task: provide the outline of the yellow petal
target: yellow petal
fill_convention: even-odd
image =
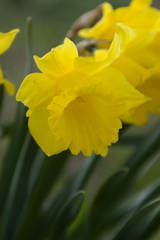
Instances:
[[[118,23],[117,26],[118,34],[121,38],[122,40],[121,44],[121,48],[122,52],[128,48],[130,48],[131,43],[133,43],[135,41],[136,37],[137,36],[135,31],[127,26],[128,25],[121,24],[123,23]]]
[[[151,3],[151,0],[134,0],[129,7],[124,7],[118,8],[114,11],[109,3],[104,3],[103,6],[103,11],[101,19],[92,27],[91,28],[83,29],[79,31],[79,35],[84,38],[91,38],[105,40],[112,40],[114,36],[114,34],[117,30],[116,23],[120,23],[124,24],[133,29],[139,29],[151,31],[152,30],[158,30],[160,26],[160,11],[154,8],[148,7]]]
[[[77,49],[75,45],[72,41],[65,37],[64,44],[60,45],[57,47],[51,50],[51,51],[41,58],[34,56],[34,59],[38,68],[44,73],[49,74],[51,74],[57,77],[59,77],[67,73],[71,72],[74,68],[74,61],[75,59],[78,55]]]
[[[58,144],[58,143],[55,137],[52,133],[51,129],[49,127],[48,123],[48,119],[50,115],[49,110],[47,110],[47,105],[43,105],[38,108],[30,114],[28,125],[29,125],[29,129],[32,135],[36,142],[45,153],[49,156],[54,155],[52,154],[57,154],[63,151]]]
[[[104,40],[112,40],[114,36],[116,29],[114,18],[114,12],[112,7],[110,3],[105,2],[102,9],[103,13],[102,13],[103,15],[101,19],[91,28],[89,28],[83,29],[78,32],[79,36],[85,38],[92,38]]]
[[[134,108],[142,104],[147,101],[148,101],[148,98],[138,91],[128,83],[125,77],[121,72],[114,68],[110,68],[112,67],[105,69],[99,73],[98,73],[93,76],[92,77],[92,81],[97,83],[97,85],[99,81],[99,86],[100,84],[102,88],[104,87],[108,89],[110,89],[111,92],[114,92],[125,101],[126,105],[125,106],[127,109],[128,110],[132,108]],[[104,85],[105,83],[105,87]]]
[[[126,56],[128,55],[122,54],[116,59],[111,63],[110,67],[114,67],[115,68],[124,74],[128,82],[134,87],[135,87],[139,86],[142,82],[142,78],[144,73],[147,71],[145,67],[143,67],[143,64],[147,64],[151,66],[157,62],[157,58],[155,56],[151,56],[154,54],[148,54],[147,55],[148,51],[145,56],[145,54],[141,56],[141,52],[139,53],[140,52],[134,54],[130,57]],[[94,51],[94,54],[96,61],[100,61],[105,59],[107,51],[108,50],[101,49]],[[134,61],[134,57],[135,59],[137,61]],[[146,59],[145,57],[146,55]]]
[[[17,101],[21,101],[23,103],[29,108],[32,110],[39,106],[44,104],[52,99],[55,94],[55,87],[56,83],[54,78],[52,76],[41,73],[33,73],[29,75],[23,80],[23,81],[17,93],[16,98]]]
[[[5,79],[4,80],[4,84],[5,90],[8,91],[6,92],[12,96],[13,94],[14,96],[15,89],[13,84],[9,81]]]
[[[135,52],[130,53],[129,56],[130,58],[143,67],[147,68],[151,68],[155,66],[159,60],[158,56],[156,56],[156,54],[151,51],[147,50],[148,49],[145,49]]]
[[[0,32],[0,54],[4,53],[10,46],[12,43],[15,37],[19,31],[19,29],[15,29],[7,33],[4,33]]]
[[[3,83],[3,76],[1,66],[0,67],[0,83]]]
[[[3,84],[5,89],[6,90],[8,94],[13,95],[14,95],[14,93],[15,89],[14,86],[11,82],[4,78],[2,73],[1,66],[0,69],[0,84]]]
[[[94,51],[94,56],[96,61],[101,61],[105,59],[107,54],[108,50],[103,49],[99,49]]]
[[[122,52],[129,53],[138,52],[138,51],[143,49],[149,46],[152,42],[153,41],[156,34],[156,32],[152,32],[145,30],[134,30],[127,26],[127,25],[120,23],[118,23],[117,26],[118,35],[119,35],[122,41],[121,46],[121,48]]]
[[[142,82],[142,77],[145,72],[146,72],[146,68],[137,63],[131,58],[124,54],[123,54],[111,64],[111,67],[114,67],[120,71],[124,74],[128,82],[134,87],[135,87],[139,86]]]
[[[148,74],[147,72],[144,76],[143,83],[142,85],[138,87],[139,92],[140,91],[151,98],[153,100],[147,103],[148,107],[148,108],[150,112],[154,114],[158,114],[160,111],[160,76],[160,62],[152,69],[148,70]]]
[[[152,52],[160,59],[160,28],[159,31],[156,32],[156,35],[150,46],[149,45],[148,50]]]
[[[124,24],[133,29],[138,29],[149,30],[149,31],[158,29],[158,24],[160,16],[160,11],[157,9],[149,7],[148,8],[140,9],[142,8],[124,7],[122,8],[117,8],[114,13],[115,13],[115,23],[120,23]],[[139,3],[144,1],[142,0],[140,0]]]
[[[147,103],[144,104],[136,108],[130,110],[130,115],[129,115],[126,117],[122,117],[121,120],[125,123],[130,124],[134,124],[140,126],[144,125],[144,124],[148,123],[148,116],[149,112],[148,110]]]
[[[93,59],[89,58],[79,57],[75,59],[75,69],[82,72],[86,75],[91,76],[97,72],[103,69],[108,66],[120,55],[121,51],[121,39],[116,33],[115,36],[109,49],[106,53],[106,56],[102,59],[99,61],[94,61]]]
[[[55,95],[59,95],[65,90],[69,88],[75,88],[77,86],[81,87],[82,86],[90,83],[91,80],[86,76],[80,72],[74,71],[73,71],[69,73],[64,76],[63,76],[59,78],[58,78],[56,87],[55,91],[56,89]]]
[[[132,0],[130,4],[130,7],[135,8],[137,8],[140,9],[138,8],[142,9],[147,7],[151,5],[152,4],[152,0]]]
[[[32,112],[29,108],[26,113],[26,117],[30,117],[32,113]]]
[[[140,126],[148,122],[148,114],[151,113],[157,115],[160,111],[160,67],[160,63],[159,63],[154,67],[156,68],[151,69],[144,75],[143,84],[137,88],[139,91],[149,97],[150,97],[151,100],[138,107],[134,109],[130,112],[132,114],[127,118],[122,119],[126,122],[136,124]]]
[[[51,104],[48,108],[50,111],[51,116],[49,119],[49,124],[51,129],[53,133],[56,137],[62,149],[66,149],[69,148],[72,153],[76,155],[81,151],[85,156],[91,156],[93,151],[97,154],[106,155],[108,151],[107,147],[118,140],[118,132],[121,127],[121,123],[119,117],[125,114],[124,103],[114,95],[116,94],[109,93],[107,88],[105,89],[98,85],[90,85],[90,86],[81,88],[69,89],[63,92],[62,96],[56,96],[53,100]]]

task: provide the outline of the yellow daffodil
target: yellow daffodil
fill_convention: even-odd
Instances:
[[[130,111],[130,116],[123,118],[123,121],[136,124],[140,126],[148,122],[148,113],[151,113],[157,115],[160,111],[160,59],[158,55],[151,50],[154,42],[153,41],[155,35],[145,30],[134,30],[123,24],[118,24],[117,29],[118,33],[122,40],[122,44],[121,47],[122,53],[119,57],[112,62],[111,66],[116,68],[124,74],[128,82],[139,91],[150,98],[152,100],[147,102],[142,105],[135,108]],[[95,51],[95,57],[97,61],[104,59],[108,50],[102,50]]]
[[[141,105],[130,111],[130,116],[123,118],[123,121],[136,124],[140,126],[148,122],[148,113],[158,114],[160,111],[160,89],[160,82],[158,79],[158,75],[160,76],[159,64],[160,60],[160,11],[154,8],[150,7],[152,0],[145,0],[141,1],[137,0],[133,0],[129,7],[120,8],[113,10],[112,6],[108,3],[103,3],[103,15],[99,22],[89,29],[82,29],[79,33],[82,37],[113,41],[113,36],[116,31],[122,39],[121,49],[121,53],[119,57],[113,61],[112,66],[119,70],[123,73],[130,84],[142,93],[149,97],[152,100]],[[99,50],[95,52],[95,57],[96,61],[104,59],[108,50],[108,44],[102,44],[99,46],[107,50]]]
[[[2,73],[1,66],[0,69],[0,85],[3,84],[5,89],[6,90],[8,94],[13,95],[14,93],[14,85],[6,79],[4,78]]]
[[[80,30],[79,35],[84,38],[92,38],[104,40],[113,40],[115,32],[117,32],[117,23],[121,23],[125,24],[131,28],[134,29],[140,29],[147,30],[151,31],[156,30],[160,27],[160,11],[154,8],[150,7],[150,4],[153,2],[150,0],[134,0],[130,3],[129,7],[123,7],[113,10],[112,5],[106,1],[103,5],[102,12],[102,17],[93,27]]]
[[[77,49],[73,42],[66,38],[63,44],[53,49],[42,58],[34,57],[36,64],[42,73],[32,73],[25,78],[18,91],[16,99],[23,102],[28,108],[27,115],[29,118],[29,128],[32,135],[37,143],[48,156],[58,153],[69,148],[72,153],[76,155],[81,151],[86,156],[91,156],[93,151],[97,154],[106,155],[110,145],[118,140],[118,132],[121,127],[120,117],[128,115],[128,110],[149,100],[128,84],[124,76],[118,70],[109,67],[104,69],[104,66],[109,65],[119,54],[119,49],[120,39],[117,34],[108,52],[106,60],[97,63],[90,59],[78,56]]]
[[[0,55],[2,54],[9,48],[13,41],[19,31],[19,29],[14,29],[7,33],[4,33],[0,32]],[[0,68],[0,84],[3,84],[6,91],[11,95],[15,94],[14,93],[14,85],[10,82],[4,78],[2,73],[1,66]]]

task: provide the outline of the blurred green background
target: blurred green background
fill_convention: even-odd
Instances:
[[[0,0],[0,32],[7,32],[15,28],[19,28],[20,32],[17,36],[9,50],[3,54],[0,58],[1,65],[5,76],[14,83],[17,90],[24,77],[26,57],[25,50],[25,25],[27,17],[30,16],[33,18],[33,55],[37,55],[41,57],[48,52],[54,47],[60,44],[63,40],[67,31],[69,30],[72,24],[81,14],[94,8],[102,2],[99,0],[44,0]],[[98,169],[96,170],[95,175],[99,175],[103,176],[110,175],[132,153],[134,149],[134,145],[129,145],[124,149],[122,145],[115,144],[117,145],[111,147],[107,159],[109,161],[102,161]],[[1,120],[2,124],[12,123],[14,119],[17,105],[15,98],[5,94],[5,100],[3,108]],[[144,137],[157,120],[157,117],[152,116],[149,124],[140,128],[134,125],[127,134],[128,136],[137,134],[138,133]],[[66,172],[67,176],[68,177],[74,173],[81,163],[77,160],[76,164],[71,164],[79,157],[74,157]],[[8,143],[8,137],[4,137],[0,139],[0,161],[3,157]],[[128,0],[111,0],[109,1],[113,6],[114,8],[122,6],[127,6],[130,1]],[[154,178],[159,175],[160,165],[160,160],[153,169],[153,173],[151,173],[151,178]],[[158,8],[160,4],[159,1],[154,0],[153,5]],[[33,71],[38,71],[35,65]],[[105,165],[105,168],[102,168],[101,165]]]

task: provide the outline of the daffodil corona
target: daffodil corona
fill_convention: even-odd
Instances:
[[[113,10],[112,6],[107,2],[103,4],[103,14],[101,19],[91,28],[79,30],[79,35],[86,38],[92,38],[106,40],[112,42],[114,37],[114,33],[117,32],[122,41],[121,48],[121,55],[113,61],[112,66],[119,70],[123,73],[130,84],[142,93],[149,97],[151,100],[135,108],[130,111],[130,116],[123,118],[124,121],[128,123],[133,123],[141,126],[142,125],[148,122],[148,113],[158,114],[160,111],[160,67],[159,69],[160,61],[160,11],[154,8],[150,7],[152,0],[133,0],[129,7],[124,7]],[[95,59],[98,61],[104,59],[108,50],[108,43],[106,44],[100,44],[101,50],[95,52]]]
[[[119,117],[127,116],[130,109],[143,103],[149,100],[146,97],[133,88],[126,80],[123,74],[117,70],[109,67],[113,60],[119,56],[119,51],[120,39],[116,33],[114,40],[108,52],[105,61],[100,61],[97,63],[91,59],[78,56],[77,49],[73,42],[66,38],[63,44],[53,49],[42,58],[35,56],[34,59],[41,73],[32,73],[25,78],[17,93],[16,99],[23,102],[28,108],[27,115],[29,118],[29,128],[32,135],[37,143],[48,156],[58,153],[69,148],[72,153],[76,155],[81,152],[86,156],[91,156],[93,151],[97,154],[104,156],[107,154],[110,145],[118,140],[118,133],[122,125]]]
[[[19,29],[14,29],[7,33],[4,33],[0,32],[0,55],[2,54],[9,48],[13,41],[19,31]],[[11,95],[15,94],[14,93],[14,85],[6,79],[3,76],[2,71],[0,66],[0,84],[3,84],[6,91]]]

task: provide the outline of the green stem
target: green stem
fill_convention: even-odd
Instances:
[[[32,71],[32,64],[33,60],[32,51],[32,17],[28,17],[26,23],[26,64],[25,75],[27,75],[31,73]]]

